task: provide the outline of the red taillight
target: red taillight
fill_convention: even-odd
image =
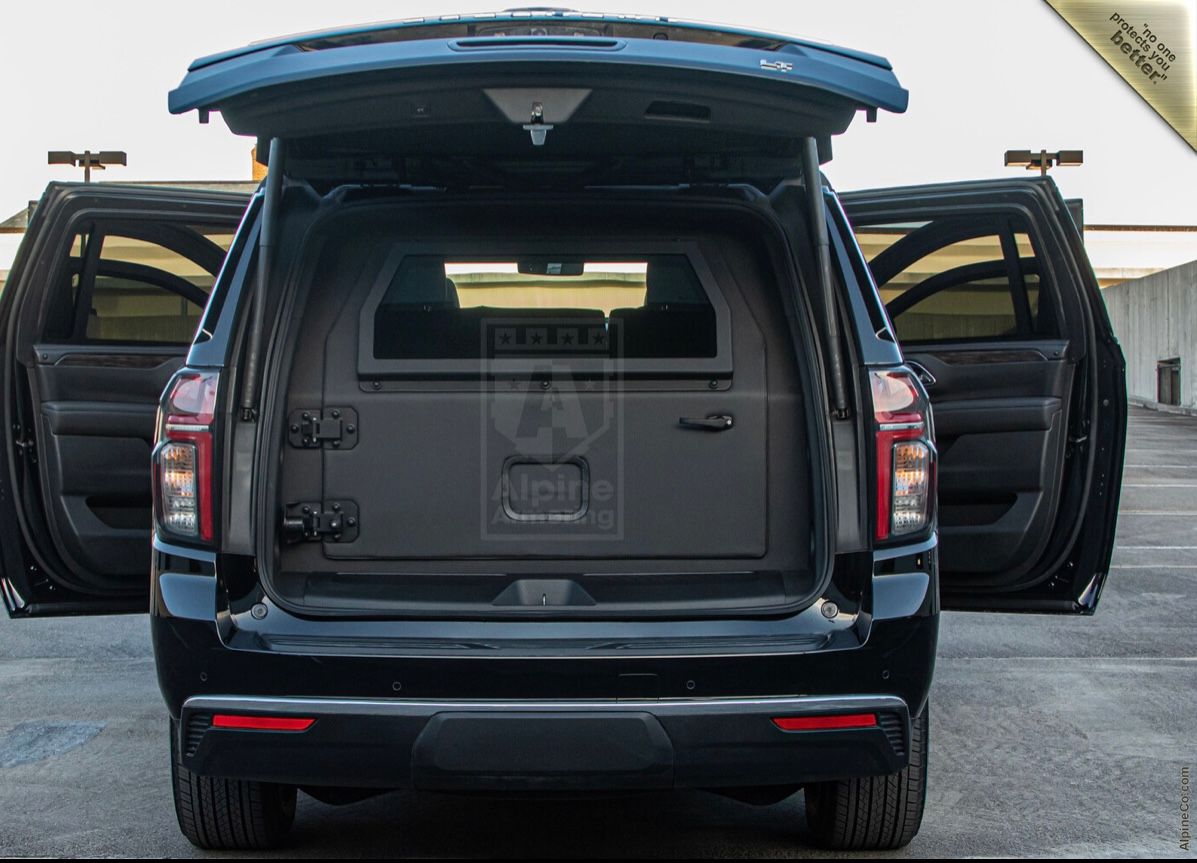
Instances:
[[[866,713],[864,714],[849,714],[825,716],[787,717],[773,718],[773,723],[780,729],[784,731],[800,731],[846,729],[875,727],[877,723],[876,714]]]
[[[210,542],[214,536],[213,424],[219,376],[216,372],[182,372],[175,378],[163,404],[157,444],[154,453],[154,505],[159,528],[177,537]]]
[[[876,539],[883,540],[893,536],[916,532],[926,527],[930,520],[933,494],[933,453],[925,400],[907,371],[872,371],[870,377],[874,409],[876,450]]]
[[[305,731],[314,724],[315,719],[290,717],[224,714],[215,714],[212,720],[212,727],[221,728],[247,730],[280,731]]]

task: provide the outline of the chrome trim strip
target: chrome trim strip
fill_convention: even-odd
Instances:
[[[210,550],[195,548],[174,544],[161,538],[155,528],[152,540],[153,551],[165,553],[177,556],[190,558],[200,561],[214,564],[216,560],[216,553]]]
[[[938,533],[932,533],[932,535],[920,542],[890,547],[879,547],[874,549],[873,554],[874,563],[895,558],[927,552],[934,548],[938,545]],[[886,578],[885,574],[878,575],[874,574],[874,578]]]
[[[829,696],[704,699],[574,701],[570,700],[544,701],[478,700],[440,701],[279,697],[232,696],[194,696],[185,700],[184,711],[259,711],[284,714],[347,715],[431,716],[436,713],[469,711],[606,712],[616,713],[642,711],[658,716],[701,713],[718,714],[756,713],[802,715],[839,711],[868,710],[894,710],[908,712],[908,706],[901,698],[889,695],[837,695]]]

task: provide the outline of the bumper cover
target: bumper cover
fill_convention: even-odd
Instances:
[[[892,695],[741,699],[612,701],[423,701],[203,696],[189,698],[183,705],[178,741],[184,766],[196,773],[303,785],[467,791],[563,791],[712,788],[782,785],[895,772],[907,764],[911,722],[906,702]],[[773,718],[856,713],[876,713],[876,727],[790,732],[774,726]],[[304,731],[266,731],[212,727],[215,714],[308,718],[316,720]]]

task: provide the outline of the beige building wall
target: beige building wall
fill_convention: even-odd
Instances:
[[[1197,259],[1185,264],[1108,288],[1103,293],[1112,323],[1126,357],[1128,396],[1133,402],[1155,404],[1157,396],[1157,363],[1178,358],[1180,362],[1180,408],[1197,409],[1197,308]]]

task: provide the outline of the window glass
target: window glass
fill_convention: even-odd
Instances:
[[[1002,220],[993,220],[993,232],[975,231],[977,223],[951,216],[942,220],[862,226],[856,228],[857,240],[870,265],[900,341],[907,342],[1030,337],[1036,333],[1040,293],[1040,278],[1030,237],[1023,231],[1010,231]],[[1013,240],[1019,261],[1007,260],[1002,233]]]
[[[374,357],[381,359],[601,356],[609,358],[714,357],[716,352],[715,312],[688,259],[684,255],[630,256],[607,260],[534,256],[496,260],[472,260],[426,256],[407,256],[401,262],[375,313]]]
[[[971,280],[939,290],[916,302],[894,315],[893,321],[899,341],[931,341],[976,338],[996,338],[1017,334],[1017,319],[1007,278]]]
[[[202,310],[200,305],[161,285],[128,277],[106,275],[101,271],[96,277],[90,312],[86,324],[86,338],[91,341],[190,343],[197,328]]]
[[[141,239],[115,234],[105,234],[100,257],[101,261],[125,262],[149,267],[181,277],[207,293],[211,290],[215,275],[207,270],[201,263],[171,248]],[[211,236],[207,239],[227,241],[220,245],[226,253],[232,236],[225,233]]]
[[[582,309],[597,309],[607,317],[614,309],[643,306],[646,293],[647,262],[587,262],[580,265],[584,272],[574,275],[544,275],[520,273],[518,262],[447,262],[443,265],[446,275],[455,285],[461,309],[482,307],[510,309],[549,308]],[[544,268],[560,270],[566,264],[553,268],[554,262],[546,262]]]
[[[107,342],[188,344],[192,339],[223,256],[232,243],[233,233],[225,226],[152,224],[123,234],[120,227],[97,223],[78,233],[72,240],[66,273],[59,292],[50,302],[44,336],[55,341],[85,340]],[[161,232],[161,243],[145,238]],[[80,308],[80,303],[87,303],[86,315]],[[86,262],[94,260],[91,273]]]

